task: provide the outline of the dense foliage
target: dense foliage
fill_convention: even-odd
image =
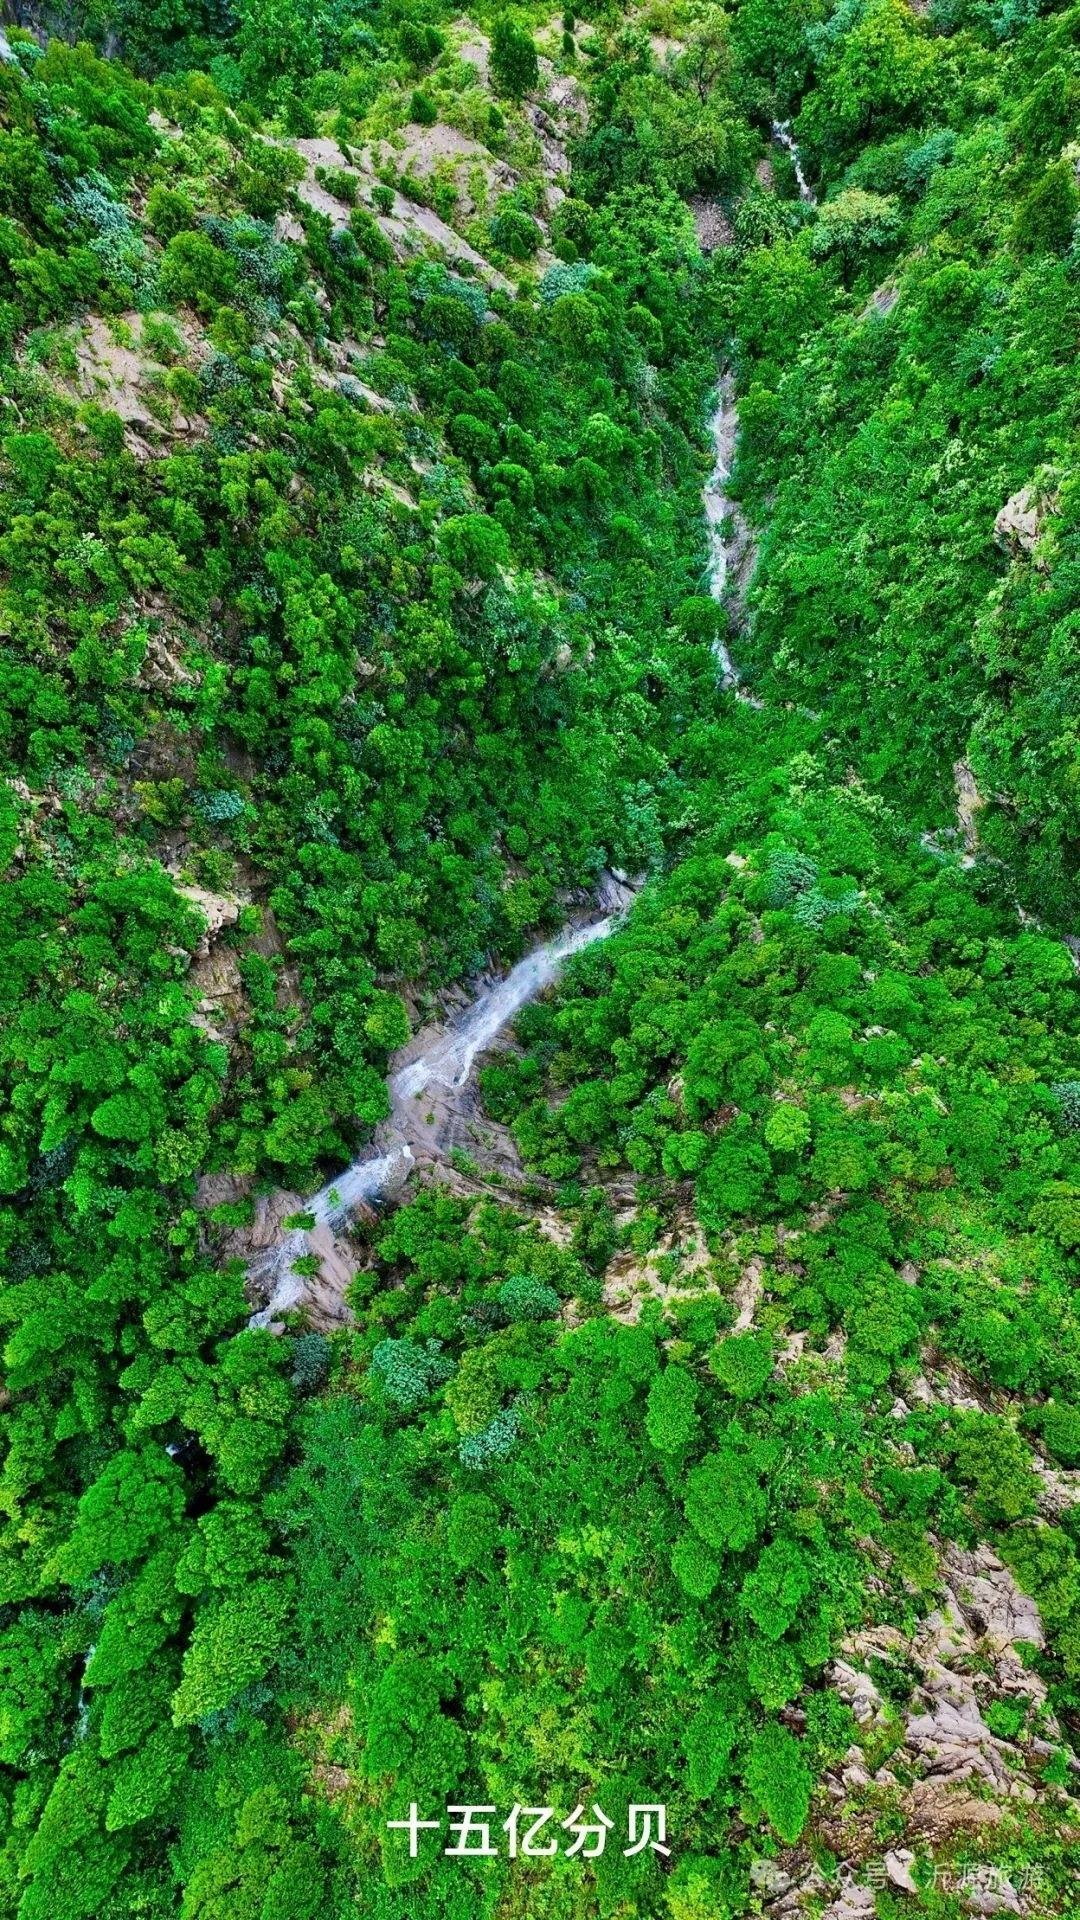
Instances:
[[[908,1663],[879,1660],[880,1714],[864,1724],[836,1692],[831,1663],[860,1626],[912,1636],[938,1600],[942,1546],[990,1546],[1040,1608],[1048,1642],[988,1713],[1019,1789],[983,1831],[973,1817],[915,1833],[924,1910],[960,1912],[932,1883],[937,1858],[1038,1869],[1045,1906],[1064,1911],[1079,1863],[1069,1776],[1080,1713],[1080,1329],[1080,1003],[1064,930],[1075,903],[1071,532],[1080,13],[1013,0],[807,0],[557,16],[499,11],[472,24],[435,5],[92,1],[0,43],[0,499],[3,920],[0,1495],[0,1912],[17,1920],[312,1920],[605,1914],[705,1920],[761,1905],[763,1863],[808,1861],[835,1892],[841,1843],[860,1870],[909,1832]],[[520,954],[589,898],[610,866],[645,881],[626,926],[582,956],[478,1076],[490,1125],[511,1132],[528,1177],[509,1194],[472,1167],[353,1232],[349,1327],[251,1327],[241,1247],[266,1194],[305,1194],[366,1144],[387,1111],[386,1062],[449,987]],[[665,1803],[671,1852],[468,1862],[386,1824],[457,1803],[558,1810]],[[741,398],[736,488],[759,539],[748,617],[729,637],[764,707],[718,690],[702,501],[709,395],[730,352]],[[949,828],[958,758],[972,765],[979,844]],[[819,201],[807,200],[772,123],[790,120]]]
[[[825,708],[868,770],[939,823],[958,756],[969,756],[986,807],[980,822],[986,850],[1009,865],[1026,906],[1067,927],[1077,922],[1075,760],[1075,342],[1080,319],[1075,103],[1080,82],[1080,15],[1075,8],[936,4],[927,19],[900,0],[867,0],[813,24],[794,47],[762,34],[758,5],[740,7],[736,22],[758,74],[798,111],[792,124],[823,203],[817,216],[801,205],[740,263],[735,305],[743,399],[739,478],[763,534],[747,660],[777,694]]]

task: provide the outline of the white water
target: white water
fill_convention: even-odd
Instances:
[[[373,1201],[385,1193],[400,1177],[404,1177],[414,1158],[408,1143],[402,1141],[386,1153],[357,1160],[305,1202],[305,1211],[313,1215],[316,1226],[332,1226],[362,1203]]]
[[[395,1110],[400,1102],[414,1097],[433,1082],[452,1090],[466,1083],[476,1058],[521,1008],[552,984],[566,959],[609,933],[614,922],[610,915],[590,925],[565,930],[552,941],[535,950],[479,997],[459,1026],[417,1060],[406,1065],[392,1077],[391,1089]]]
[[[722,603],[726,595],[729,573],[729,545],[725,530],[735,510],[726,490],[730,475],[738,422],[733,377],[726,369],[719,382],[716,407],[710,421],[710,431],[714,452],[714,464],[703,494],[709,552],[708,577],[711,597]],[[720,671],[720,686],[725,689],[737,688],[740,677],[726,640],[720,636],[714,641],[713,652]]]
[[[459,1090],[466,1085],[476,1059],[523,1007],[554,983],[565,960],[610,933],[616,917],[610,914],[589,925],[567,929],[525,957],[506,976],[482,991],[466,1013],[414,1060],[402,1060],[390,1076],[391,1116],[383,1125],[376,1150],[359,1158],[304,1203],[303,1210],[313,1217],[313,1228],[289,1230],[270,1256],[273,1279],[268,1305],[252,1316],[250,1325],[263,1326],[304,1299],[307,1277],[294,1271],[295,1259],[315,1251],[326,1254],[335,1229],[356,1207],[386,1198],[404,1184],[416,1160],[411,1141],[430,1149],[431,1137],[419,1097],[429,1089]],[[734,572],[745,556],[749,533],[738,506],[727,494],[738,430],[734,376],[726,369],[718,384],[717,403],[709,426],[716,457],[702,496],[709,537],[709,590],[716,601],[725,602]],[[759,711],[765,703],[744,688],[726,640],[716,638],[713,651],[720,671],[720,685]],[[794,141],[786,124],[775,123],[773,137],[793,155],[800,196],[812,204],[814,196],[804,177]]]
[[[817,203],[814,191],[805,178],[797,145],[790,129],[790,123],[775,121],[771,123],[772,138],[793,158],[795,177],[800,197],[807,204],[813,205]]]
[[[375,1203],[403,1186],[416,1161],[412,1142],[430,1148],[428,1103],[420,1100],[422,1093],[439,1088],[452,1092],[466,1085],[476,1059],[524,1006],[553,984],[567,959],[610,933],[617,916],[610,914],[588,925],[568,928],[529,954],[506,975],[481,992],[470,1008],[417,1058],[402,1062],[390,1076],[391,1116],[381,1129],[377,1150],[361,1156],[303,1204],[303,1211],[313,1217],[313,1227],[291,1229],[259,1264],[263,1277],[269,1269],[271,1288],[268,1304],[252,1316],[250,1325],[264,1327],[303,1300],[308,1277],[293,1270],[296,1259],[314,1252],[325,1258],[330,1255],[334,1230],[358,1205]]]
[[[609,933],[615,921],[611,914],[592,924],[566,930],[525,957],[507,975],[482,992],[458,1024],[437,1039],[428,1051],[390,1074],[391,1132],[385,1152],[359,1159],[305,1203],[317,1226],[334,1226],[358,1205],[378,1199],[406,1177],[415,1158],[407,1135],[417,1118],[413,1102],[432,1085],[455,1091],[466,1084],[475,1061],[522,1007],[553,984],[566,959]]]
[[[711,596],[723,605],[729,601],[731,580],[746,558],[751,536],[738,504],[728,494],[738,433],[738,415],[734,376],[729,368],[724,370],[719,379],[716,405],[709,424],[714,453],[714,466],[702,494],[709,539],[708,579]],[[718,637],[712,645],[721,687],[755,709],[762,710],[765,702],[745,689],[726,638]],[[776,121],[771,129],[774,140],[792,155],[799,196],[810,205],[816,205],[816,196],[805,178],[798,150],[788,123]]]
[[[727,495],[738,430],[738,420],[734,378],[729,369],[724,371],[718,384],[717,403],[709,425],[714,451],[714,465],[703,494],[709,546],[708,580],[711,596],[723,605],[727,602],[729,584],[734,570],[746,552],[750,535],[738,505]],[[764,703],[741,686],[741,678],[726,638],[718,635],[712,646],[721,688],[734,691],[737,698],[760,711]]]

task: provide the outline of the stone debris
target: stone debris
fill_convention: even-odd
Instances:
[[[833,1663],[830,1675],[832,1685],[843,1702],[850,1707],[854,1717],[860,1725],[870,1724],[882,1708],[882,1696],[869,1674],[839,1658]]]
[[[875,1914],[876,1900],[873,1890],[853,1882],[844,1886],[836,1897],[823,1910],[820,1920],[868,1920]]]
[[[963,1875],[961,1896],[971,1912],[980,1915],[992,1915],[1000,1913],[1023,1914],[1024,1908],[1016,1888],[1002,1869],[989,1863],[969,1868]]]
[[[736,1307],[735,1332],[747,1331],[751,1326],[764,1288],[764,1261],[756,1256],[750,1260],[737,1281],[732,1296],[732,1304]]]
[[[721,201],[698,194],[690,199],[689,206],[700,248],[704,254],[735,245],[735,231]]]
[[[993,529],[995,544],[1012,557],[1032,556],[1040,539],[1046,519],[1060,510],[1060,497],[1054,485],[1058,477],[1052,470],[1046,470],[1011,496],[997,514]]]
[[[1036,1457],[1031,1461],[1039,1482],[1036,1494],[1039,1511],[1043,1517],[1051,1521],[1057,1521],[1073,1506],[1080,1502],[1080,1471],[1052,1467]]]
[[[892,1884],[906,1892],[917,1893],[919,1890],[912,1871],[915,1861],[915,1854],[909,1849],[892,1849],[885,1852],[883,1863],[886,1874]]]

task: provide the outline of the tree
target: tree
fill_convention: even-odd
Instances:
[[[739,1552],[757,1537],[765,1517],[765,1502],[759,1483],[746,1462],[731,1447],[708,1454],[690,1473],[685,1508],[687,1518],[706,1544],[722,1551]]]
[[[722,1561],[693,1532],[683,1535],[676,1543],[671,1556],[671,1566],[679,1584],[688,1595],[697,1600],[707,1599],[714,1592],[722,1573]]]
[[[765,1333],[748,1330],[741,1333],[728,1335],[709,1354],[709,1369],[736,1400],[752,1400],[758,1396],[773,1368],[773,1352],[771,1340]]]
[[[1067,248],[1073,236],[1080,207],[1080,197],[1073,164],[1068,160],[1062,159],[1052,164],[1029,190],[1017,210],[1012,229],[1012,243],[1017,254],[1061,253]]]
[[[711,1696],[697,1709],[686,1727],[683,1737],[691,1792],[700,1799],[710,1799],[719,1782],[728,1773],[739,1730],[738,1720],[728,1709],[727,1703],[717,1696]]]
[[[516,23],[511,15],[503,14],[495,20],[491,41],[491,68],[496,89],[517,101],[537,87],[539,75],[537,55],[531,35]]]
[[[812,1779],[798,1742],[788,1729],[776,1721],[769,1721],[753,1736],[746,1766],[746,1782],[780,1838],[790,1844],[797,1841],[803,1830],[808,1812]]]
[[[797,1617],[802,1603],[811,1587],[811,1571],[805,1555],[794,1542],[781,1538],[772,1542],[763,1549],[753,1570],[743,1583],[740,1598],[742,1605],[760,1631],[770,1640],[778,1640]]]
[[[654,1378],[649,1390],[646,1417],[646,1427],[650,1441],[660,1452],[676,1454],[685,1451],[698,1423],[694,1409],[697,1397],[697,1385],[693,1377],[685,1368],[670,1365]]]
[[[488,1563],[498,1538],[499,1520],[497,1505],[486,1495],[478,1491],[459,1494],[450,1507],[447,1517],[447,1542],[452,1561],[459,1571],[465,1572]]]
[[[173,1700],[173,1722],[178,1727],[193,1724],[226,1707],[268,1671],[284,1645],[292,1597],[289,1581],[258,1579],[201,1612],[184,1659],[181,1681]]]

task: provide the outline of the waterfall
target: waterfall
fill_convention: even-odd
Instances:
[[[727,495],[738,430],[738,417],[734,378],[729,368],[720,376],[715,409],[709,423],[715,462],[703,493],[709,548],[708,576],[710,595],[723,605],[729,604],[731,579],[746,560],[751,544],[750,531],[738,505]],[[719,671],[719,685],[750,706],[760,710],[764,703],[744,688],[726,637],[718,635],[713,644],[713,655]]]
[[[567,958],[610,933],[614,919],[610,915],[587,926],[567,929],[518,963],[511,972],[478,997],[460,1025],[419,1058],[405,1066],[393,1076],[391,1087],[395,1108],[434,1082],[451,1089],[465,1085],[477,1056],[524,1005],[548,988],[554,981]]]
[[[726,606],[738,594],[737,572],[743,569],[752,544],[750,529],[737,504],[728,494],[738,432],[738,415],[734,376],[730,369],[725,369],[719,378],[716,403],[709,425],[715,460],[703,497],[709,544],[708,576],[710,596]],[[742,687],[740,672],[734,661],[727,638],[718,636],[713,645],[721,689],[733,691],[741,701],[761,711],[765,703]],[[792,155],[800,198],[812,206],[817,200],[805,177],[789,123],[774,121],[771,129],[774,140]],[[736,594],[730,592],[735,578]]]
[[[792,134],[789,122],[772,121],[771,130],[773,140],[791,155],[794,165],[795,176],[800,198],[809,205],[816,205],[816,195],[806,179],[802,166],[798,147]]]
[[[295,1261],[313,1253],[332,1260],[334,1231],[357,1206],[385,1200],[405,1183],[422,1149],[429,1157],[434,1143],[430,1105],[453,1106],[452,1096],[466,1086],[476,1059],[523,1007],[553,984],[566,960],[607,935],[616,923],[618,913],[609,913],[590,924],[567,928],[526,956],[510,972],[483,989],[464,1014],[436,1033],[416,1058],[406,1058],[415,1042],[404,1048],[389,1078],[391,1116],[383,1124],[375,1150],[365,1153],[304,1202],[302,1210],[312,1217],[313,1226],[292,1228],[252,1266],[254,1275],[269,1286],[268,1304],[251,1316],[250,1326],[263,1327],[305,1299],[308,1277],[295,1271]],[[609,891],[626,904],[634,889],[609,885]]]

